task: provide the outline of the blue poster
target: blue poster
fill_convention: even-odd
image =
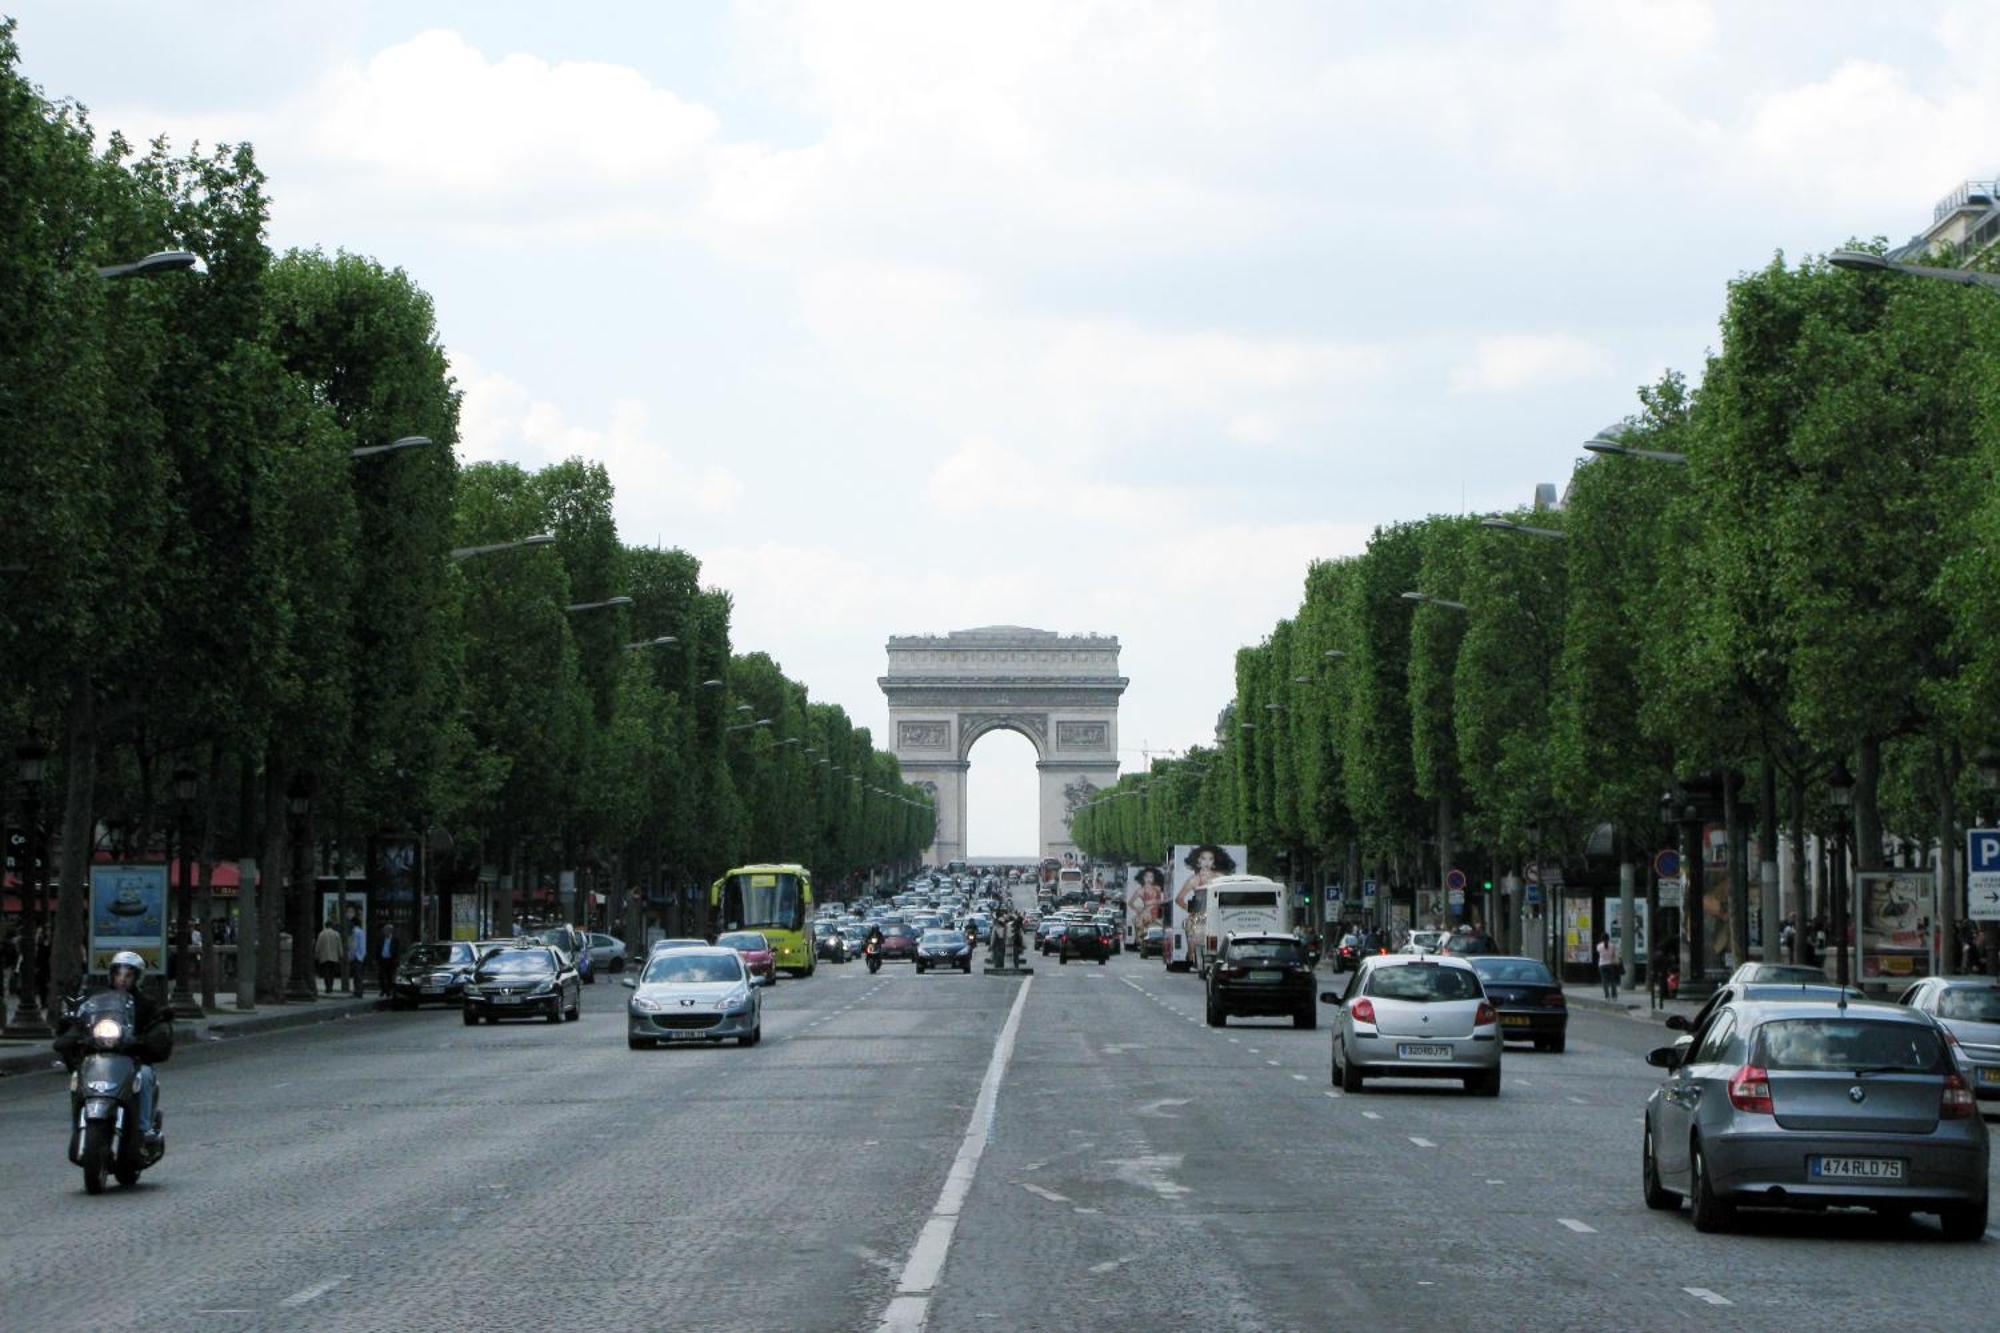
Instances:
[[[108,970],[109,957],[120,950],[133,950],[145,958],[149,974],[163,975],[167,957],[168,873],[165,865],[99,865],[91,867],[90,948],[90,972],[100,976]]]

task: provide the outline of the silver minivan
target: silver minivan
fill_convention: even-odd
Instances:
[[[1468,1092],[1498,1096],[1501,1080],[1502,1041],[1497,1010],[1488,1000],[1480,977],[1468,961],[1450,956],[1377,955],[1365,957],[1342,992],[1324,991],[1320,999],[1340,1009],[1332,1034],[1332,1081],[1347,1093],[1361,1092],[1367,1078],[1460,1079]]]
[[[1861,1205],[1892,1216],[1936,1212],[1949,1239],[1978,1240],[1988,1224],[1988,1137],[1970,1088],[1935,1020],[1910,1008],[1870,1002],[1741,1000],[1719,1007],[1689,1039],[1651,1051],[1647,1062],[1670,1072],[1647,1102],[1642,1153],[1643,1193],[1648,1208],[1671,1210],[1688,1197],[1695,1227],[1704,1232],[1726,1229],[1738,1207],[1809,1208]]]

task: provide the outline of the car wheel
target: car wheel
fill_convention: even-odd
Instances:
[[[547,1021],[553,1024],[561,1024],[564,1020],[564,1005],[559,997],[549,1009],[546,1016]]]
[[[564,1021],[569,1022],[579,1021],[580,1017],[580,1007],[573,1005],[564,1011]]]
[[[1944,1238],[1957,1242],[1973,1242],[1981,1239],[1987,1229],[1989,1201],[1985,1196],[1975,1203],[1941,1209],[1938,1215]]]
[[[1226,1026],[1227,1016],[1224,1010],[1219,1007],[1212,997],[1207,1001],[1205,1013],[1207,1026],[1218,1028]]]
[[[964,974],[969,975],[971,970],[971,961],[968,957],[961,965],[961,970]]]
[[[489,1025],[497,1024],[498,1020],[498,1014],[489,1013],[482,1016],[485,1023]]]
[[[1704,1233],[1715,1233],[1726,1229],[1733,1220],[1734,1211],[1732,1207],[1717,1197],[1714,1191],[1705,1156],[1700,1141],[1696,1138],[1690,1147],[1690,1164],[1692,1191],[1692,1219],[1697,1230]]]
[[[1465,1089],[1469,1094],[1487,1097],[1496,1097],[1500,1094],[1501,1082],[1499,1071],[1495,1070],[1482,1074],[1469,1077],[1464,1082]]]
[[[1294,1016],[1294,1025],[1296,1029],[1317,1030],[1317,1010],[1309,1008],[1298,1012]]]
[[[1067,953],[1065,952],[1059,954],[1059,964],[1066,965],[1069,960]]]
[[[1338,1081],[1343,1092],[1353,1094],[1364,1091],[1364,1079],[1363,1074],[1343,1058],[1337,1064]]]
[[[761,1036],[761,1029],[754,1029],[751,1033],[738,1037],[739,1048],[747,1048],[757,1045]]]
[[[1108,961],[1108,957],[1101,955],[1098,961],[1100,965],[1106,965]]]
[[[635,1051],[653,1049],[655,1044],[652,1040],[628,1035],[628,1049]]]
[[[920,976],[925,970],[925,964],[921,961],[917,961],[915,964],[915,972]]]
[[[1676,1211],[1680,1204],[1680,1195],[1663,1188],[1659,1176],[1652,1133],[1649,1125],[1644,1134],[1642,1150],[1642,1177],[1644,1202],[1647,1208],[1659,1211]]]
[[[478,1020],[477,1015],[472,1009],[468,1008],[462,1011],[462,1019],[465,1026],[475,1026]]]

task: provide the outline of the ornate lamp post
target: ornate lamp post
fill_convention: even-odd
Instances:
[[[18,875],[24,912],[19,976],[21,997],[11,1022],[5,1025],[4,1034],[11,1038],[42,1039],[53,1035],[42,1009],[41,994],[49,979],[41,975],[36,935],[42,923],[41,901],[45,892],[42,872],[42,842],[39,826],[39,788],[46,767],[47,749],[31,741],[17,748],[15,772],[21,784],[23,841]]]
[[[1837,951],[1836,982],[1844,987],[1851,981],[1848,939],[1849,914],[1848,855],[1848,824],[1855,780],[1842,760],[1838,760],[1828,781],[1831,799],[1836,811],[1836,851],[1833,881],[1832,925],[1833,941]]]
[[[292,827],[292,875],[293,965],[290,983],[285,992],[287,1001],[313,1002],[318,998],[314,980],[315,913],[313,899],[311,836],[311,808],[317,782],[310,772],[301,772],[293,777],[287,789],[287,805]]]
[[[192,807],[198,792],[199,778],[193,769],[182,766],[173,772],[172,781],[176,802],[176,833],[178,845],[178,883],[175,896],[176,914],[173,967],[174,977],[170,1006],[175,1018],[200,1019],[204,1012],[191,989],[192,958],[191,954],[192,902]]]

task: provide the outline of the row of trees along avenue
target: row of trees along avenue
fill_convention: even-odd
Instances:
[[[1780,259],[1729,284],[1719,337],[1696,387],[1675,373],[1639,391],[1637,412],[1597,439],[1626,451],[1599,451],[1575,468],[1562,508],[1486,518],[1437,517],[1379,527],[1363,554],[1313,564],[1298,611],[1236,657],[1236,692],[1211,747],[1125,777],[1081,814],[1074,836],[1091,856],[1154,860],[1172,842],[1247,842],[1254,861],[1301,881],[1437,886],[1448,867],[1472,866],[1473,910],[1499,929],[1494,901],[1478,902],[1480,881],[1563,860],[1576,865],[1594,835],[1642,877],[1655,850],[1709,819],[1728,830],[1729,940],[1748,940],[1751,911],[1771,940],[1781,913],[1832,917],[1825,885],[1842,833],[1858,867],[1934,866],[1941,886],[1939,933],[1949,960],[1965,909],[1962,839],[2000,778],[2000,292],[1903,273]],[[1784,839],[1786,873],[1745,863],[1753,841],[1767,863]]]
[[[47,101],[19,76],[11,25],[0,25],[0,503],[0,745],[24,761],[48,751],[41,801],[54,894],[53,981],[66,988],[80,969],[87,867],[95,855],[158,861],[183,816],[191,830],[204,908],[216,863],[252,859],[266,871],[239,894],[239,954],[247,992],[276,1001],[280,928],[306,951],[316,924],[307,867],[342,875],[377,833],[427,834],[440,881],[498,865],[510,884],[534,886],[571,867],[608,896],[636,936],[644,895],[679,906],[720,869],[751,858],[804,861],[828,885],[915,856],[931,839],[932,810],[867,733],[760,654],[732,651],[729,595],[703,586],[693,556],[620,542],[604,467],[577,458],[538,471],[455,461],[458,402],[427,296],[402,272],[360,255],[267,249],[265,183],[248,146],[138,151],[114,136],[98,149],[81,107]],[[195,255],[128,270],[119,263],[166,250]],[[511,892],[494,904],[497,929],[510,925]],[[291,902],[272,890],[289,866]]]

